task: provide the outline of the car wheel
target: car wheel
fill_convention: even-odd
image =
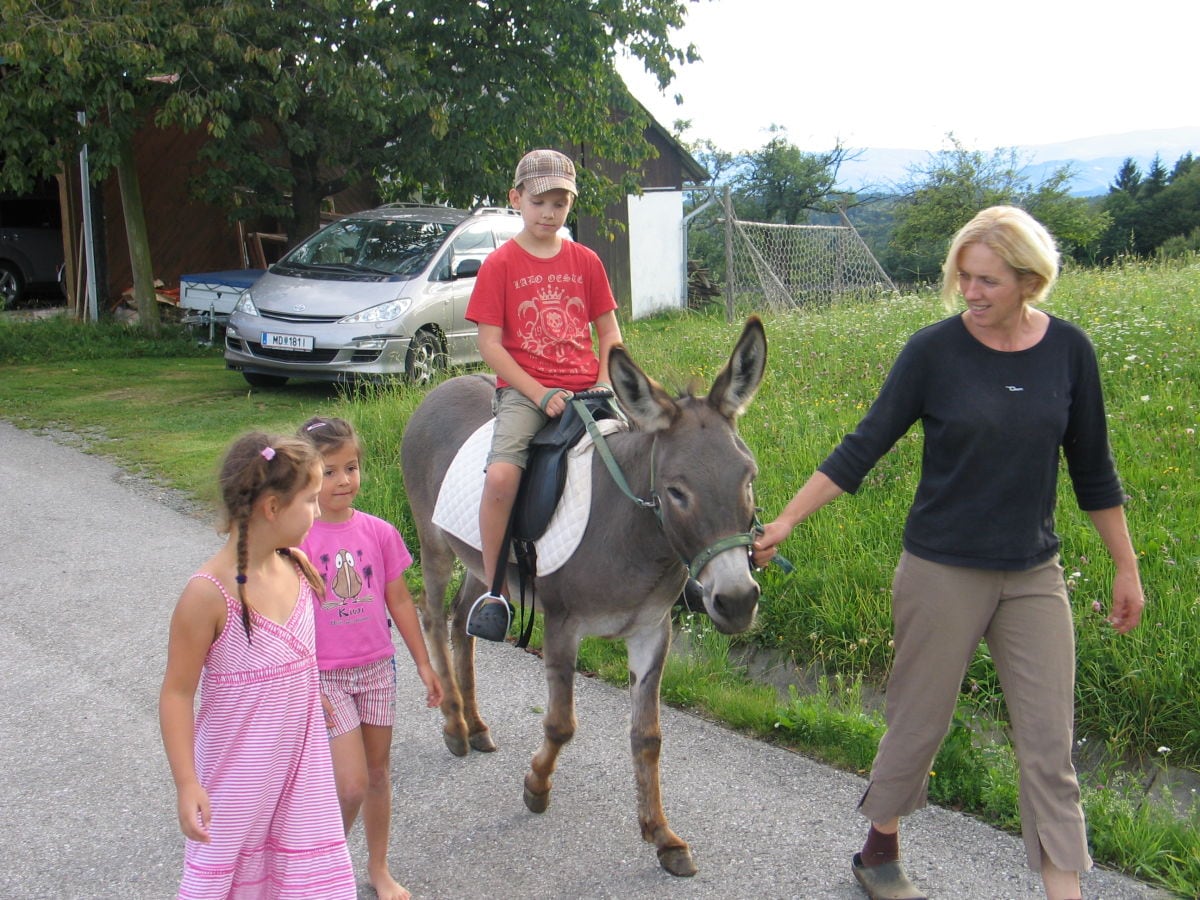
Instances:
[[[0,309],[15,307],[23,297],[24,282],[19,270],[10,263],[0,262]]]
[[[406,375],[409,381],[416,384],[427,384],[431,382],[436,372],[445,367],[445,353],[440,340],[436,334],[428,330],[421,330],[415,335],[410,344],[406,360]]]
[[[251,372],[243,372],[243,376],[247,383],[255,387],[280,387],[286,384],[289,377]]]

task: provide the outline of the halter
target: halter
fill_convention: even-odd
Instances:
[[[666,532],[661,502],[656,488],[655,471],[655,461],[658,436],[654,437],[650,453],[650,499],[640,498],[630,488],[602,433],[582,400],[572,399],[573,403],[606,467],[617,486],[627,497],[640,507],[654,510],[661,531]],[[749,530],[722,538],[702,550],[690,560],[680,555],[681,560],[687,569],[689,580],[696,580],[706,565],[719,554],[739,546],[751,547],[763,530],[756,508]],[[795,568],[788,560],[776,554],[771,561],[777,565],[787,574]]]

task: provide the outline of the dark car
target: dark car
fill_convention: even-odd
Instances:
[[[0,309],[17,305],[33,293],[49,293],[57,296],[62,293],[63,246],[60,212],[56,198],[43,195],[23,196],[0,194]]]

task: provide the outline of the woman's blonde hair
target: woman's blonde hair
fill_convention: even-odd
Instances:
[[[236,529],[237,547],[237,593],[242,606],[243,626],[249,641],[251,626],[250,607],[246,597],[246,572],[248,552],[248,524],[256,502],[265,495],[276,495],[285,506],[312,481],[314,474],[320,472],[321,456],[311,443],[292,436],[272,435],[261,432],[251,432],[236,439],[225,454],[219,473],[220,498],[222,503],[221,533],[232,534]],[[324,593],[323,581],[311,566],[305,565],[302,557],[291,555],[289,547],[277,549],[295,560],[320,596]]]
[[[942,299],[948,311],[957,308],[959,299],[958,280],[960,254],[967,245],[981,244],[992,250],[1020,276],[1031,276],[1037,280],[1037,288],[1025,301],[1031,304],[1040,303],[1049,293],[1058,275],[1060,256],[1054,239],[1044,226],[1022,209],[1011,206],[994,206],[981,211],[955,234],[943,266]]]

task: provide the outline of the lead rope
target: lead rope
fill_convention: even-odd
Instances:
[[[650,454],[651,476],[651,499],[644,499],[639,497],[630,489],[618,464],[613,456],[605,438],[585,404],[581,401],[573,400],[577,411],[614,482],[627,497],[640,507],[654,510],[661,523],[661,515],[659,501],[653,490],[653,473],[654,451],[653,445]]]
[[[617,462],[613,456],[602,433],[584,404],[577,401],[571,401],[578,404],[577,411],[617,487],[636,504],[643,508],[653,509],[661,527],[663,523],[661,506],[654,488],[654,445],[650,450],[651,484],[651,499],[640,498],[630,489]],[[764,532],[756,511],[749,531],[722,539],[704,550],[693,561],[682,560],[688,570],[689,578],[694,580],[709,561],[720,553],[737,546],[751,547],[757,536]],[[794,570],[794,566],[784,557],[777,553],[770,561],[788,575]]]

